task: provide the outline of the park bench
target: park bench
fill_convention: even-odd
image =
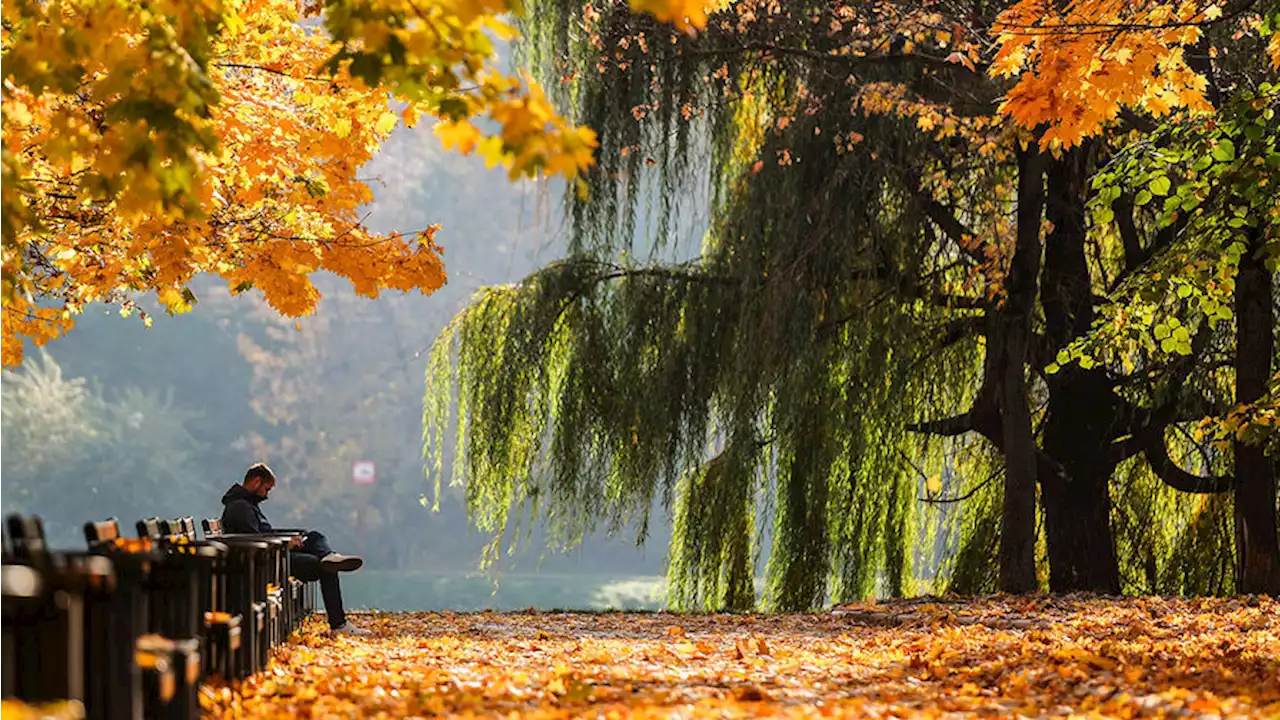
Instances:
[[[228,605],[248,620],[242,623],[241,643],[238,652],[230,663],[236,669],[234,677],[245,677],[265,667],[271,646],[279,636],[275,631],[270,612],[270,596],[273,584],[279,583],[280,571],[278,564],[281,543],[266,539],[228,539],[206,540],[204,544],[216,544],[224,549],[226,556],[225,588]],[[138,532],[179,551],[184,548],[201,546],[201,542],[190,535],[183,519],[164,520],[153,517],[137,521]]]
[[[200,682],[213,677],[242,678],[265,666],[272,647],[283,642],[313,607],[289,575],[288,532],[259,537],[211,534],[200,540],[192,517],[163,520],[152,517],[137,522],[138,538],[122,538],[116,519],[85,523],[86,551],[50,551],[40,518],[12,515],[5,524],[3,563],[3,696],[31,703],[79,700],[87,718],[156,718],[189,720],[199,716],[198,691]]]
[[[264,533],[250,534],[235,534],[223,532],[220,518],[205,518],[202,522],[205,538],[224,541],[240,538],[260,539],[265,538],[283,538],[286,542],[283,560],[285,569],[284,576],[288,580],[282,585],[281,604],[292,625],[292,618],[302,617],[310,613],[315,608],[315,583],[304,582],[292,576],[290,569],[287,542],[289,538],[305,536],[305,530],[291,528],[277,529]],[[194,536],[194,526],[193,521],[189,532]]]
[[[230,607],[226,599],[227,547],[214,543],[193,543],[159,532],[151,532],[135,539],[120,538],[118,521],[112,519],[84,525],[86,540],[92,549],[126,560],[143,547],[160,553],[167,561],[155,566],[142,583],[149,595],[144,611],[149,627],[165,638],[197,638],[204,674],[228,679],[238,677],[236,658],[241,642],[241,615]],[[157,530],[156,524],[144,522],[142,527]]]
[[[91,668],[106,668],[130,662],[131,642],[126,636],[116,636],[117,625],[100,621],[108,615],[118,586],[113,564],[105,558],[87,553],[50,553],[44,541],[43,528],[38,519],[11,517],[5,528],[3,579],[3,694],[41,702],[104,697],[113,680],[104,673],[93,673]]]

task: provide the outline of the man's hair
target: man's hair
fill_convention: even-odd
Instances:
[[[248,468],[244,478],[244,484],[246,484],[251,480],[256,478],[268,482],[273,483],[277,480],[271,469],[264,463],[256,463]]]

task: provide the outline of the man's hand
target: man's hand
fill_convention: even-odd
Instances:
[[[289,538],[289,546],[292,548],[301,548],[304,543],[304,537],[300,536],[293,536]]]

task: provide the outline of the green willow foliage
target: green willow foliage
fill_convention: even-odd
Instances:
[[[485,288],[445,330],[431,351],[424,411],[424,453],[439,496],[445,442],[456,438],[451,480],[464,485],[472,519],[497,540],[545,521],[552,544],[569,548],[591,531],[635,529],[641,542],[656,502],[673,517],[668,601],[681,608],[745,610],[757,605],[756,570],[764,562],[763,605],[792,611],[863,598],[949,590],[971,593],[995,590],[1003,458],[984,441],[912,433],[911,424],[966,412],[982,380],[980,311],[942,301],[935,289],[971,287],[971,268],[924,217],[918,179],[942,168],[950,181],[947,198],[958,207],[977,208],[1011,188],[1013,161],[981,157],[954,140],[933,140],[909,118],[856,112],[859,88],[878,82],[901,83],[923,96],[944,94],[965,114],[991,114],[996,90],[952,70],[875,62],[851,74],[806,52],[764,54],[743,49],[775,44],[821,52],[831,4],[798,2],[736,32],[710,28],[696,39],[627,12],[624,2],[593,6],[592,28],[584,29],[581,2],[538,0],[528,7],[523,53],[554,89],[568,116],[600,133],[599,165],[587,175],[590,194],[567,193],[571,254],[511,286]],[[1212,592],[1230,582],[1229,500],[1181,497],[1155,480],[1143,462],[1125,464],[1113,522],[1127,589]],[[690,231],[705,232],[700,254],[690,260],[677,239]],[[1117,253],[1118,238],[1102,235],[1098,254]],[[1043,419],[1044,397],[1033,397],[1035,423]],[[1038,561],[1043,579],[1046,560],[1042,534]]]
[[[433,350],[425,418],[427,448],[437,469],[455,391],[459,415],[454,480],[467,483],[469,503],[482,529],[505,531],[513,506],[546,519],[556,540],[571,545],[603,517],[614,531],[635,520],[642,529],[656,497],[675,512],[670,565],[672,601],[682,607],[745,609],[753,607],[756,557],[768,555],[766,597],[771,608],[795,609],[882,593],[910,593],[918,473],[902,458],[932,455],[940,467],[942,442],[932,451],[904,429],[924,408],[957,411],[976,382],[974,342],[937,341],[946,316],[922,302],[904,301],[920,273],[937,272],[951,262],[921,238],[920,222],[887,165],[871,161],[872,145],[837,155],[813,119],[800,119],[762,155],[784,149],[807,159],[796,167],[776,165],[743,184],[712,176],[727,186],[700,259],[661,267],[627,262],[622,240],[635,230],[630,204],[574,204],[580,236],[576,254],[513,287],[487,289],[446,331]],[[914,141],[919,134],[895,119],[850,119],[865,134]],[[663,166],[663,198],[679,196],[683,181],[677,163]],[[727,149],[736,137],[728,120],[708,144]],[[808,203],[797,203],[799,188],[810,188]],[[598,128],[610,121],[587,117]]]

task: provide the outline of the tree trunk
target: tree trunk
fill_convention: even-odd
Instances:
[[[1001,523],[999,590],[1010,593],[1034,592],[1038,587],[1034,558],[1035,535],[1036,443],[1032,427],[1025,370],[1029,353],[1032,317],[1036,299],[1041,250],[1040,229],[1044,192],[1041,156],[1033,144],[1018,156],[1019,169],[1016,244],[1010,266],[1004,303],[996,315],[986,363],[988,372],[995,376],[999,390],[997,397],[1002,419],[1001,430],[1006,467]]]
[[[1109,458],[1109,447],[1120,405],[1107,377],[1101,370],[1089,370],[1073,365],[1047,377],[1049,396],[1039,471],[1050,569],[1050,587],[1054,592],[1089,591],[1116,594],[1120,591],[1119,573],[1110,526],[1109,482],[1116,465]],[[1090,148],[1086,145],[1065,153],[1048,168],[1045,213],[1054,227],[1046,242],[1041,295],[1045,318],[1045,344],[1052,352],[1067,346],[1072,340],[1088,332],[1094,319],[1092,283],[1086,260],[1085,202]]]
[[[1262,446],[1237,443],[1235,447],[1235,522],[1238,565],[1238,592],[1280,595],[1280,547],[1277,540],[1276,510],[1277,492],[1275,468],[1265,455]],[[1273,359],[1272,279],[1258,253],[1261,246],[1261,232],[1255,229],[1250,232],[1249,247],[1241,259],[1235,292],[1235,306],[1237,329],[1236,380],[1236,401],[1241,404],[1254,402],[1265,394]]]
[[[1115,417],[1114,395],[1106,378],[1078,368],[1068,368],[1050,379],[1050,398],[1043,440],[1046,459],[1042,459],[1039,473],[1050,570],[1050,589],[1054,592],[1088,591],[1111,594],[1120,593],[1119,571],[1111,533],[1109,484],[1115,465],[1108,458],[1108,444],[1111,433],[1110,420]]]

